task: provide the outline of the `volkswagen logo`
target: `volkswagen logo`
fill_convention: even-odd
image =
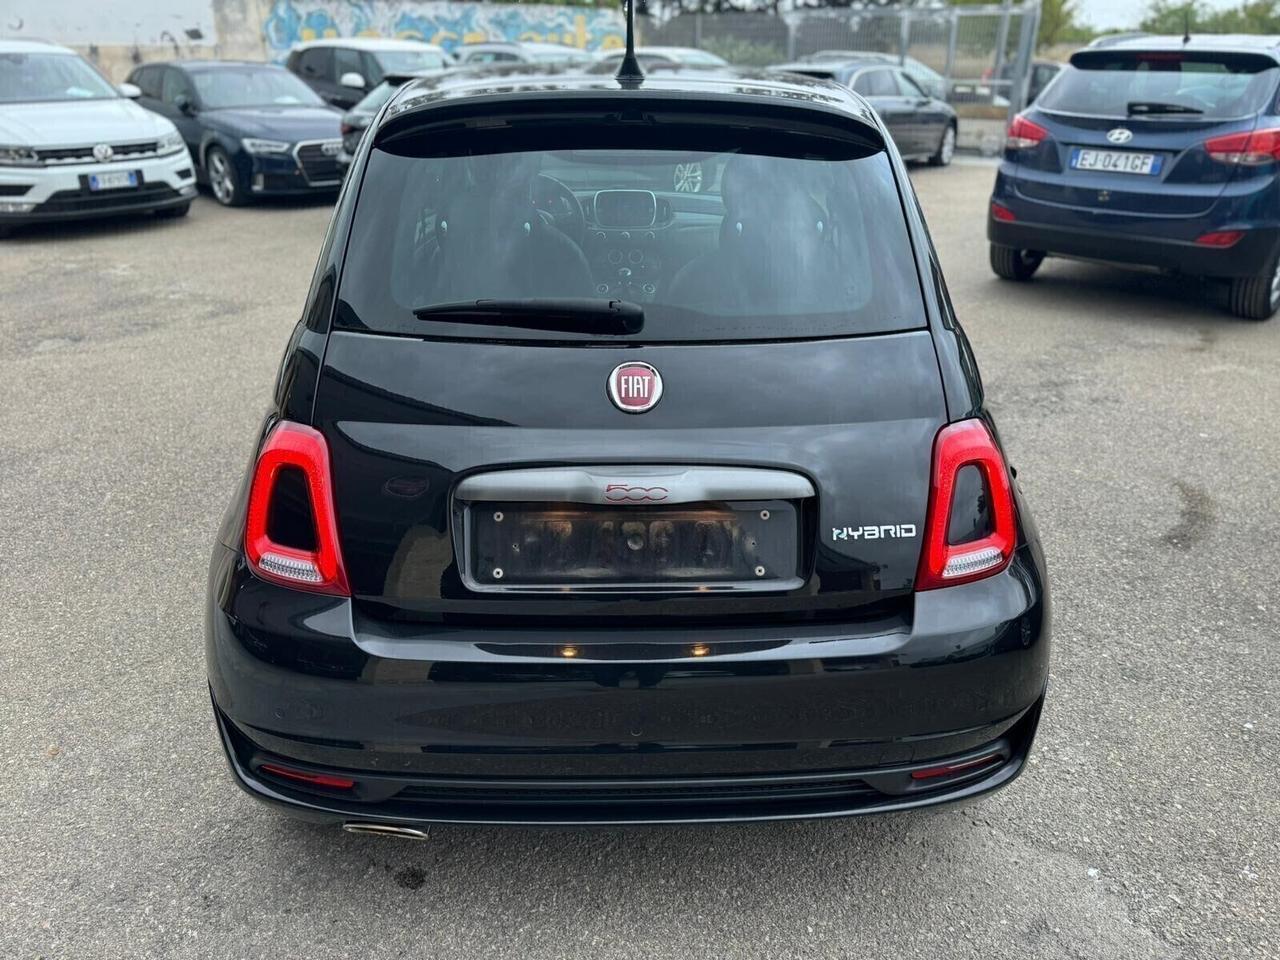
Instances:
[[[619,365],[613,369],[608,378],[608,393],[614,405],[624,412],[636,414],[645,412],[653,408],[661,398],[663,390],[662,378],[657,369],[648,364],[639,362],[627,362]]]
[[[1133,134],[1128,128],[1118,127],[1109,131],[1105,136],[1110,143],[1118,145],[1125,144],[1131,141]]]
[[[326,141],[321,146],[321,151],[323,155],[332,157],[337,155],[340,151],[342,145],[340,141]]]
[[[114,157],[114,148],[109,144],[101,143],[94,146],[92,150],[92,154],[95,160],[99,162],[108,162]]]

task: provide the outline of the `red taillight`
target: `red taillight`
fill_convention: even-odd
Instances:
[[[989,754],[980,757],[964,761],[916,770],[911,773],[912,779],[923,780],[939,778],[967,771],[974,771],[978,768],[988,765],[1001,758],[999,754]]]
[[[1046,129],[1019,114],[1013,119],[1008,128],[1005,145],[1007,149],[1018,150],[1029,149],[1040,144],[1049,134]]]
[[[352,789],[355,785],[355,781],[349,778],[294,769],[276,764],[270,763],[265,763],[260,766],[259,770],[274,776],[292,780],[314,786],[335,789]]]
[[[1231,247],[1244,236],[1244,231],[1234,230],[1230,231],[1217,231],[1206,233],[1195,239],[1195,244],[1208,247],[1222,248]]]
[[[1010,561],[1016,541],[1016,525],[1012,493],[1007,466],[983,420],[972,419],[951,424],[940,430],[934,442],[933,470],[922,554],[916,582],[916,590],[929,590],[977,580],[1001,572]],[[991,529],[981,538],[958,544],[949,544],[949,532],[956,491],[956,478],[961,468],[974,465],[983,475],[991,523]]]
[[[1010,209],[995,201],[992,201],[990,207],[991,216],[996,220],[1004,222],[1013,222],[1017,220],[1016,216]]]
[[[1250,166],[1257,166],[1273,163],[1280,159],[1280,129],[1265,129],[1236,133],[1212,138],[1204,142],[1204,147],[1210,158],[1218,162]]]
[[[309,591],[348,596],[350,591],[340,551],[327,446],[323,436],[311,427],[283,420],[271,430],[259,454],[251,486],[244,542],[247,560],[252,570],[264,579]],[[290,468],[300,470],[304,478],[314,532],[314,548],[277,542],[270,534],[270,520],[273,502],[281,472]]]

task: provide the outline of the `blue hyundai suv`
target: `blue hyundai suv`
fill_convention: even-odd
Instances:
[[[1161,37],[1147,36],[1094,45],[1073,55],[1068,66],[1010,126],[987,217],[991,265],[1000,278],[1028,281],[1046,256],[1076,257],[1152,267],[1228,281],[1230,311],[1245,319],[1268,320],[1280,305],[1280,69],[1280,38],[1252,36]]]

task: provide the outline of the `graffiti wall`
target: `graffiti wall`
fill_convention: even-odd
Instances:
[[[623,20],[620,12],[589,7],[564,7],[555,5],[447,2],[440,0],[274,0],[262,28],[268,56],[281,61],[294,43],[318,38],[362,35],[421,39],[451,50],[462,43],[501,40],[517,40],[561,43],[589,50],[623,46]]]

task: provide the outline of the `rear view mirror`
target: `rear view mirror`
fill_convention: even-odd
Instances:
[[[359,90],[364,90],[366,85],[364,77],[359,72],[347,72],[341,76],[339,82],[342,86]]]
[[[122,82],[117,88],[120,94],[127,98],[134,99],[141,97],[142,93],[141,89],[133,83],[126,82]]]
[[[190,98],[184,94],[178,94],[173,101],[175,107],[182,113],[189,116],[194,115],[195,111],[194,105]]]

